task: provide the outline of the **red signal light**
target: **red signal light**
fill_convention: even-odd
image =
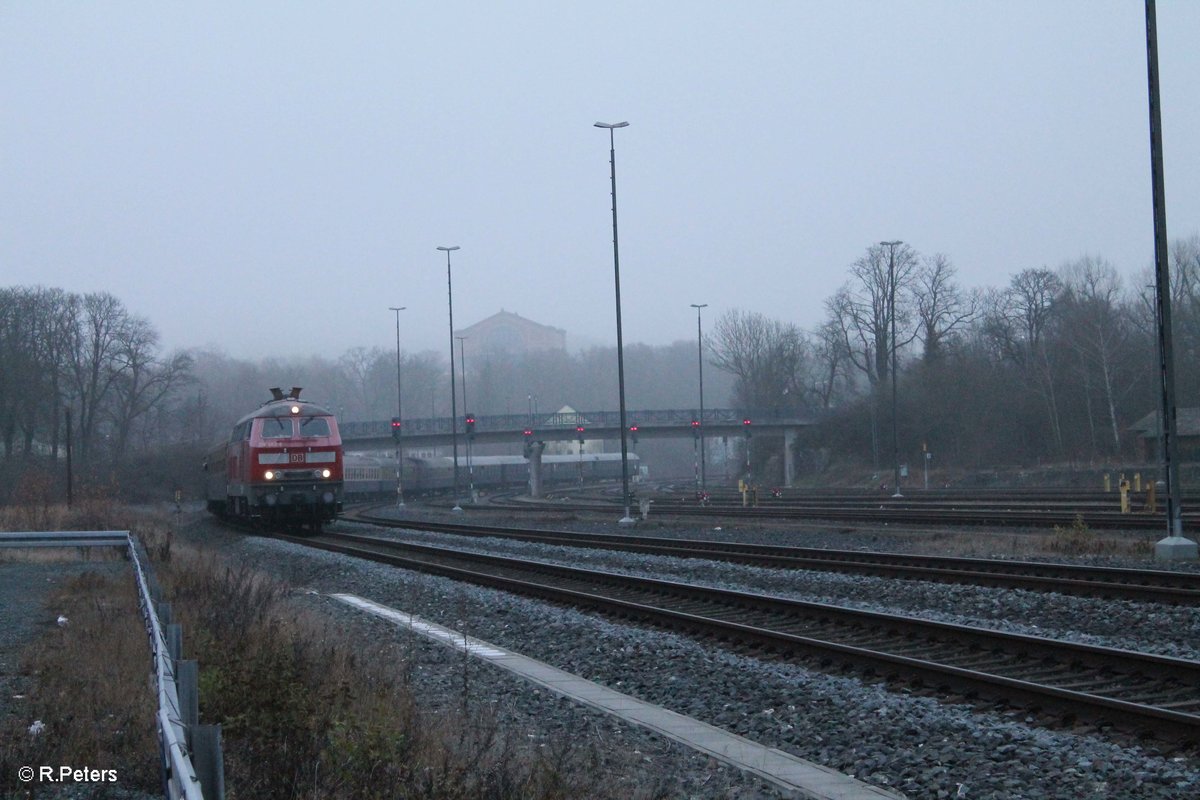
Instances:
[[[629,431],[635,433],[639,430],[637,425],[632,425],[629,427]]]
[[[694,428],[698,428],[700,426],[700,422],[697,420],[693,419],[691,422],[691,426]]]
[[[743,425],[746,426],[750,426],[752,421],[748,418],[744,418],[746,419],[743,419]]]
[[[527,437],[531,437],[533,435],[533,431],[530,429],[526,429],[523,431],[523,435]]]

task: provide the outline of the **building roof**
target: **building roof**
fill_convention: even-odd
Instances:
[[[1200,407],[1176,407],[1176,436],[1200,436]],[[1141,438],[1157,439],[1160,435],[1160,411],[1154,410],[1130,426],[1131,431],[1139,431]]]
[[[503,309],[497,313],[463,329],[454,332],[454,336],[472,340],[472,347],[484,350],[497,350],[513,352],[553,349],[565,349],[566,330],[541,324]]]

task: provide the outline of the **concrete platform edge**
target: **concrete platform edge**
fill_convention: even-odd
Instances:
[[[413,615],[354,595],[337,593],[329,595],[334,599],[397,624],[441,643],[497,665],[557,693],[665,736],[753,774],[795,796],[817,800],[903,800],[905,795],[860,781],[837,771],[758,743],[679,713],[654,705],[498,646],[422,619]]]

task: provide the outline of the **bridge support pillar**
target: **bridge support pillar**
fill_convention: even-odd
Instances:
[[[542,494],[542,464],[541,457],[545,447],[545,441],[534,441],[529,445],[527,456],[529,463],[529,489],[531,498],[540,498]]]
[[[784,471],[785,485],[790,486],[793,484],[795,477],[795,460],[794,449],[797,433],[797,429],[793,428],[787,428],[784,432],[784,444],[783,449]]]

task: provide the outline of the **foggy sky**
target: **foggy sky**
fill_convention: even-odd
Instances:
[[[616,134],[624,341],[662,344],[695,337],[694,303],[709,303],[706,320],[734,307],[814,328],[850,264],[875,242],[900,238],[924,254],[947,253],[967,286],[1002,286],[1021,268],[1059,265],[1084,254],[1103,255],[1130,279],[1153,260],[1144,20],[1142,2],[911,2],[308,3],[5,3],[0,6],[0,284],[111,292],[158,327],[168,348],[212,345],[249,359],[310,353],[335,356],[352,346],[395,347],[394,306],[403,305],[402,336],[408,351],[449,348],[444,245],[462,246],[453,254],[455,321],[459,329],[503,309],[564,329],[572,346],[615,341],[608,135],[592,122],[631,122]],[[1200,3],[1162,0],[1158,8],[1169,236],[1185,237],[1200,231],[1200,57],[1195,49]]]

